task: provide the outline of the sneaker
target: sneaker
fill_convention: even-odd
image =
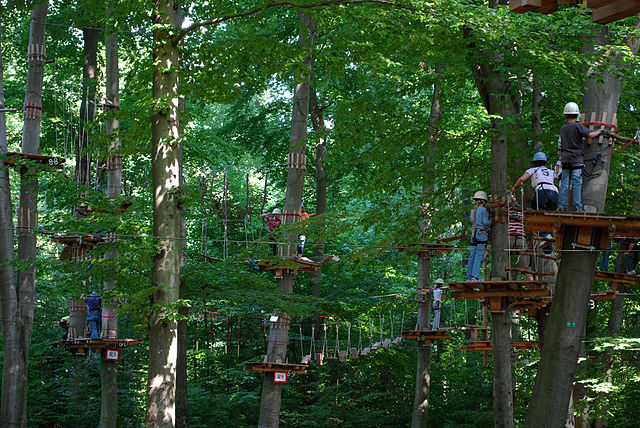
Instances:
[[[576,207],[575,212],[578,213],[585,213],[584,207],[580,206],[581,207]]]
[[[566,212],[567,210],[568,209],[564,206],[558,206],[557,211],[560,212]]]
[[[625,273],[628,275],[636,275],[636,271],[634,270],[630,270]]]

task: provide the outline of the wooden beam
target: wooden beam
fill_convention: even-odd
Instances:
[[[451,297],[457,299],[474,299],[498,297],[546,297],[550,296],[550,291],[541,289],[539,290],[496,290],[474,291],[463,291],[451,293]]]
[[[537,9],[541,8],[541,0],[510,0],[509,2],[510,12],[523,13]]]
[[[593,22],[602,24],[606,24],[632,16],[640,13],[640,1],[636,0],[619,0],[601,7],[595,8],[592,11]]]
[[[586,7],[592,9],[602,7],[615,2],[618,0],[585,0],[586,2]]]
[[[542,0],[540,8],[540,13],[545,14],[549,14],[557,11],[558,9],[558,0]]]

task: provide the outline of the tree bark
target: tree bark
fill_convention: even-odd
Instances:
[[[299,46],[306,54],[303,60],[304,70],[298,81],[294,92],[286,194],[284,210],[284,214],[299,214],[301,205],[305,171],[307,126],[309,113],[310,85],[310,74],[312,70],[312,59],[311,52],[315,38],[315,25],[313,19],[308,15],[302,12],[297,12],[301,24]],[[259,422],[258,427],[263,428],[273,428],[279,426],[282,385],[273,382],[273,374],[269,373],[264,376],[262,389]],[[289,316],[285,313],[280,313],[278,322],[273,324],[270,330],[266,362],[286,362],[286,355],[289,326]],[[290,294],[293,288],[294,273],[287,271],[276,282],[281,293]],[[296,255],[296,233],[287,235],[287,241],[294,243],[290,245],[279,246],[278,253],[281,257],[292,257]],[[298,215],[284,215],[283,224],[291,223],[298,220]]]
[[[7,307],[2,308],[3,317],[7,319],[7,329],[11,331],[4,338],[4,362],[2,404],[2,416],[3,426],[27,426],[27,374],[34,313],[36,237],[32,230],[36,227],[38,186],[37,172],[22,166],[20,172],[20,205],[18,219],[18,255],[22,268],[17,270],[17,287],[6,283],[8,294]],[[39,154],[41,120],[42,92],[45,58],[45,24],[47,15],[48,3],[44,2],[35,6],[32,12],[29,43],[28,70],[25,99],[22,153]]]
[[[416,379],[412,419],[411,424],[412,428],[426,428],[429,401],[430,379],[431,347],[431,343],[422,343],[418,341],[417,355]],[[431,294],[425,294],[420,292],[429,288],[430,282],[430,260],[424,253],[418,252],[418,275],[417,279],[418,295],[418,312],[417,316],[418,326],[418,330],[430,330],[430,322]]]
[[[101,364],[101,381],[102,385],[101,404],[101,428],[115,428],[117,424],[118,407],[117,362],[113,361],[108,361],[103,358]],[[117,31],[112,30],[113,32],[106,35],[105,45],[106,57],[106,108],[116,113],[120,106],[119,95],[118,41]],[[107,166],[107,195],[112,199],[120,196],[122,187],[122,163],[113,155],[118,151],[120,144],[119,133],[119,119],[115,117],[106,123],[107,133],[111,138],[108,149],[110,156]],[[102,324],[101,333],[103,337],[112,338],[117,337],[117,314],[113,302],[109,299],[105,299],[102,311]],[[105,254],[105,260],[117,260],[119,256],[118,250],[112,249]],[[110,292],[115,289],[115,280],[109,280],[104,283],[104,290]],[[112,11],[107,8],[107,18]]]
[[[14,266],[14,243],[11,192],[8,169],[4,161],[4,156],[7,152],[6,112],[0,112],[0,329],[2,333],[4,354],[3,365],[2,403],[0,416],[3,421],[8,421],[9,426],[20,426],[20,413],[14,413],[14,410],[20,410],[23,404],[18,382],[22,379],[11,376],[14,372],[13,367],[20,367],[20,353],[16,352],[20,349],[20,337],[18,327],[20,313],[18,305]],[[2,22],[0,19],[0,108],[5,108],[5,103],[3,79],[4,73],[1,44],[2,40]]]
[[[184,318],[177,321],[178,347],[176,385],[176,428],[187,428],[190,426],[189,422],[187,386],[187,317],[189,314],[189,307],[180,307],[179,312]]]
[[[327,151],[326,142],[326,129],[324,121],[323,113],[318,103],[317,95],[314,88],[310,88],[310,114],[313,128],[318,137],[316,143],[315,175],[316,187],[316,215],[321,216],[327,212],[327,188],[326,155]],[[311,272],[312,295],[316,297],[320,297],[320,292],[322,280],[322,269]],[[313,260],[320,263],[324,258],[324,245],[318,241],[313,249]],[[322,229],[322,223],[318,226]]]
[[[152,115],[152,182],[154,211],[153,216],[153,231],[158,249],[153,261],[152,274],[153,291],[150,299],[151,309],[149,317],[149,357],[147,406],[145,424],[149,427],[173,427],[175,423],[176,362],[177,354],[177,330],[176,321],[170,317],[170,305],[179,298],[179,277],[181,262],[181,208],[180,197],[181,155],[180,151],[178,113],[179,106],[178,83],[179,53],[175,33],[179,32],[178,5],[174,0],[156,0],[152,21],[155,26],[153,48],[154,69],[152,95],[155,102]]]
[[[96,93],[98,72],[97,61],[98,36],[99,32],[98,28],[90,27],[92,28],[83,28],[84,45],[83,54],[83,71],[82,100],[79,115],[80,119],[79,136],[78,145],[76,149],[76,180],[81,183],[90,186],[91,184],[91,175],[90,171],[91,159],[91,155],[88,148],[90,138],[92,131],[89,126],[93,121],[95,114],[95,99]]]

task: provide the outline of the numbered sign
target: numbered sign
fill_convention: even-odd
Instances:
[[[274,371],[274,383],[287,383],[287,372]]]
[[[596,301],[594,299],[590,299],[589,302],[589,309],[590,311],[595,309],[596,307]]]
[[[105,352],[105,360],[110,361],[118,361],[119,359],[119,355],[120,351],[116,349],[106,349]]]

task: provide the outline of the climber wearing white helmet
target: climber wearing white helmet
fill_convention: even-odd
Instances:
[[[443,293],[442,286],[444,285],[444,281],[442,278],[438,278],[435,282],[436,287],[433,291],[433,301],[434,317],[432,326],[432,330],[438,330],[440,327],[440,323],[441,307],[443,300]]]
[[[277,244],[274,242],[277,242],[277,230],[281,224],[281,218],[280,220],[281,211],[279,208],[275,208],[271,213],[263,213],[261,218],[267,219],[268,225],[269,236],[269,240],[275,241],[271,244],[273,255],[277,255]]]
[[[578,105],[574,102],[570,102],[565,105],[563,112],[566,122],[562,127],[560,131],[561,149],[561,161],[563,173],[561,179],[559,196],[558,211],[567,211],[570,181],[573,188],[573,203],[577,212],[584,212],[581,200],[582,172],[584,165],[583,138],[591,139],[600,136],[604,132],[599,130],[592,131],[583,124],[578,121],[580,113]]]
[[[490,225],[489,213],[485,205],[487,201],[487,194],[483,191],[477,191],[474,195],[475,207],[470,213],[473,228],[471,240],[470,239],[471,249],[466,275],[466,279],[470,281],[478,281],[482,264],[484,260],[484,256],[488,242],[491,223]]]

